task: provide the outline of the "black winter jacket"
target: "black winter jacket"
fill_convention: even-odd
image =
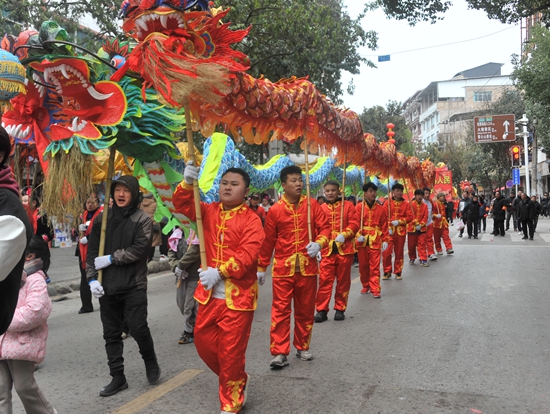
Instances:
[[[498,197],[500,198],[496,198],[493,204],[493,218],[498,221],[499,220],[504,220],[506,215],[506,209],[507,201],[502,195]]]
[[[103,270],[103,277],[102,284],[106,295],[112,295],[137,289],[147,290],[147,254],[152,242],[153,223],[148,214],[137,208],[140,201],[139,185],[136,178],[131,176],[124,176],[112,184],[112,194],[116,184],[123,183],[132,191],[132,200],[129,207],[121,209],[114,205],[112,209],[109,208],[104,255],[111,255],[112,264]],[[101,225],[104,213],[100,213],[95,220],[89,238],[86,266],[87,280],[97,279],[97,271],[94,264],[94,260],[98,255]]]
[[[535,213],[536,206],[535,205],[528,197],[526,200],[521,200],[518,206],[519,211],[518,212],[518,216],[519,220],[525,221],[534,219],[536,214]]]

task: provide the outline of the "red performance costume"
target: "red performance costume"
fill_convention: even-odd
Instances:
[[[433,229],[434,235],[435,249],[437,250],[438,254],[442,254],[441,238],[443,242],[447,251],[452,251],[452,245],[451,240],[449,236],[449,224],[446,218],[445,213],[445,205],[441,201],[437,200],[433,203],[434,208],[433,213]],[[436,217],[438,214],[440,217]]]
[[[247,375],[245,371],[245,355],[258,296],[257,261],[261,246],[265,236],[260,219],[257,214],[244,204],[226,211],[220,201],[211,204],[201,203],[206,251],[208,266],[218,269],[225,283],[225,299],[213,297],[213,289],[207,291],[199,281],[194,297],[200,304],[197,316],[194,335],[197,352],[201,358],[219,378],[219,394],[222,411],[237,412],[241,410],[244,398],[243,391],[247,381]],[[196,219],[192,186],[182,182],[177,188],[173,196],[174,207],[192,220]]]
[[[325,203],[320,206],[328,218],[331,229],[331,238],[328,245],[321,252],[323,258],[320,265],[320,275],[316,301],[316,310],[328,312],[333,289],[334,280],[336,279],[336,288],[334,310],[345,311],[347,307],[349,290],[351,285],[351,267],[353,263],[354,254],[356,251],[354,238],[360,226],[359,217],[355,210],[355,206],[350,201],[344,201],[344,222],[340,233],[340,227],[342,211],[342,205],[340,200],[333,203]],[[345,243],[339,243],[334,240],[341,232],[345,238]]]
[[[395,256],[393,266],[393,272],[399,279],[402,273],[404,258],[404,248],[407,232],[407,224],[413,220],[410,205],[407,201],[401,199],[400,201],[392,198],[389,202],[389,210],[388,225],[393,233],[390,237],[388,247],[382,254],[383,258],[383,265],[384,279],[391,277],[392,269],[392,252]],[[391,223],[397,221],[397,226]],[[387,211],[387,204],[384,206]]]
[[[310,344],[315,308],[315,299],[319,269],[317,259],[309,256],[305,248],[309,242],[307,216],[307,196],[301,196],[297,205],[291,204],[284,194],[279,201],[270,208],[265,223],[265,239],[260,253],[258,270],[262,273],[269,264],[275,248],[272,271],[273,296],[270,337],[270,350],[272,355],[288,355],[290,351],[290,320],[293,301],[294,307],[294,320],[295,324],[293,344],[298,351],[308,351]],[[329,244],[330,228],[327,217],[316,200],[310,198],[312,239],[323,248]]]
[[[375,201],[371,207],[366,201],[363,201],[364,205],[363,220],[363,226],[356,235],[366,238],[363,242],[356,241],[357,250],[359,262],[360,280],[362,285],[362,289],[361,293],[365,294],[370,291],[374,297],[380,297],[381,290],[380,283],[380,266],[382,243],[391,241],[388,231],[387,209]],[[356,210],[359,216],[361,215],[362,205],[357,203]]]
[[[419,203],[417,200],[413,199],[410,203],[412,215],[412,221],[408,225],[407,229],[408,233],[408,252],[410,261],[414,261],[416,258],[416,252],[418,247],[418,256],[421,261],[427,261],[426,234],[427,229],[426,225],[428,218],[428,206],[421,200]],[[417,230],[417,226],[420,226],[420,230]]]
[[[433,202],[428,199],[424,199],[424,203],[428,206],[428,218],[426,226],[426,243],[427,257],[429,258],[435,254],[434,245],[433,234],[434,230],[433,221]]]

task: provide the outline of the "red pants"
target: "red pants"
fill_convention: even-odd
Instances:
[[[417,256],[416,252],[418,246],[418,256],[420,260],[427,260],[427,254],[426,243],[427,233],[408,233],[408,254],[410,260],[415,260]]]
[[[380,294],[381,290],[380,283],[380,269],[381,249],[373,249],[367,246],[366,247],[357,247],[359,263],[360,279],[363,288],[369,290],[374,294]]]
[[[219,378],[219,395],[222,411],[237,412],[241,410],[244,397],[243,390],[247,380],[245,369],[245,355],[254,315],[254,311],[235,311],[228,308],[224,299],[213,298],[205,305],[199,305],[194,334],[196,348],[200,357]]]
[[[447,228],[434,228],[434,237],[435,247],[438,252],[442,252],[441,239],[443,239],[443,242],[445,246],[445,249],[448,250],[452,249],[452,245],[451,240],[449,236],[449,229]]]
[[[272,355],[289,355],[290,351],[290,321],[293,304],[294,308],[294,337],[293,344],[297,350],[309,350],[315,311],[315,300],[317,285],[317,276],[304,276],[300,273],[296,272],[292,277],[276,277],[272,278],[272,289],[273,293],[271,325],[270,334],[270,350]]]
[[[354,254],[347,255],[333,254],[327,257],[323,257],[320,267],[320,274],[316,300],[316,307],[317,311],[324,311],[328,312],[333,289],[334,280],[336,279],[336,288],[334,310],[345,311],[347,307],[349,290],[351,285],[351,267],[353,263]]]
[[[426,235],[427,235],[426,239],[426,243],[427,255],[428,257],[435,253],[434,248],[433,231],[434,233],[433,223],[429,225],[428,224]]]
[[[404,253],[404,247],[406,239],[405,235],[401,236],[396,233],[394,233],[391,238],[387,249],[382,253],[383,261],[383,270],[386,275],[386,273],[391,274],[392,272],[392,251],[395,255],[394,262],[394,269],[393,274],[401,274],[403,269]]]

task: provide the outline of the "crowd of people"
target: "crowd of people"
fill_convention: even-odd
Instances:
[[[490,200],[486,200],[483,196],[471,195],[465,190],[459,204],[458,217],[463,220],[464,226],[467,230],[468,238],[477,239],[480,232],[486,233],[487,218],[493,219],[493,229],[491,235],[504,237],[512,224],[513,231],[523,235],[524,240],[533,240],[540,215],[548,217],[548,193],[544,193],[543,197],[530,196],[521,191],[516,195],[515,191],[511,191],[509,197],[505,197],[500,191],[496,191],[494,197]],[[464,229],[463,227],[458,237],[463,237]]]
[[[101,224],[105,213],[94,193],[86,199],[76,234],[78,241],[76,253],[81,271],[81,314],[94,311],[92,296],[98,299],[108,366],[111,381],[100,390],[100,396],[108,397],[128,388],[123,355],[123,341],[129,332],[138,345],[148,382],[155,385],[162,376],[147,318],[147,262],[152,258],[155,238],[175,275],[177,305],[181,312],[183,330],[177,342],[182,345],[194,343],[199,356],[219,378],[219,399],[222,414],[240,412],[245,405],[251,378],[246,371],[245,356],[260,288],[267,280],[267,268],[271,266],[272,299],[270,333],[271,370],[280,370],[290,365],[291,344],[299,361],[311,361],[314,357],[311,347],[313,325],[329,320],[332,301],[335,321],[345,321],[351,284],[351,269],[357,256],[362,294],[381,299],[383,280],[403,280],[406,243],[409,263],[427,267],[441,255],[454,253],[448,227],[454,219],[462,220],[461,238],[465,230],[471,239],[486,231],[486,218],[494,218],[494,235],[504,235],[512,220],[513,228],[532,240],[539,214],[548,215],[548,195],[539,201],[522,194],[505,198],[499,193],[490,201],[465,191],[460,202],[447,201],[444,193],[435,193],[429,188],[416,189],[411,200],[404,199],[404,186],[396,182],[387,198],[377,199],[378,187],[370,181],[363,186],[363,199],[344,198],[339,183],[331,180],[323,184],[323,197],[308,199],[305,195],[301,168],[291,165],[280,172],[282,193],[275,202],[266,194],[249,194],[250,178],[244,170],[232,167],[223,173],[219,188],[219,202],[200,204],[204,230],[205,258],[201,259],[200,242],[195,231],[179,228],[162,237],[162,223],[156,223],[147,206],[152,197],[142,194],[136,177],[124,176],[115,179],[111,188],[104,252],[99,254]],[[0,411],[10,411],[12,385],[19,394],[27,412],[52,414],[56,411],[40,390],[33,377],[34,367],[44,359],[48,317],[52,307],[45,287],[49,264],[48,231],[38,230],[39,213],[33,221],[34,200],[28,207],[13,208],[13,198],[21,196],[16,184],[6,171],[5,154],[0,146],[0,211],[11,219],[9,234],[3,231],[0,237],[0,250],[19,248],[9,272],[1,269],[2,319],[0,342]],[[196,219],[193,185],[199,174],[199,168],[189,162],[173,197],[175,208],[192,220]],[[34,344],[28,349],[13,346],[20,332],[28,332]],[[30,305],[35,309],[32,315],[25,311]],[[8,283],[13,289],[7,294]]]

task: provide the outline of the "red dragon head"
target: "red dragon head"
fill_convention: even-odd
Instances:
[[[77,58],[61,58],[50,61],[34,62],[29,65],[36,71],[42,72],[45,80],[57,93],[59,97],[56,103],[59,109],[55,116],[57,122],[50,127],[51,140],[60,140],[67,139],[75,135],[87,139],[98,139],[102,137],[102,133],[96,126],[111,126],[120,123],[124,116],[127,105],[126,98],[121,87],[116,83],[109,81],[101,81],[93,83],[90,77],[90,70],[87,62]]]

